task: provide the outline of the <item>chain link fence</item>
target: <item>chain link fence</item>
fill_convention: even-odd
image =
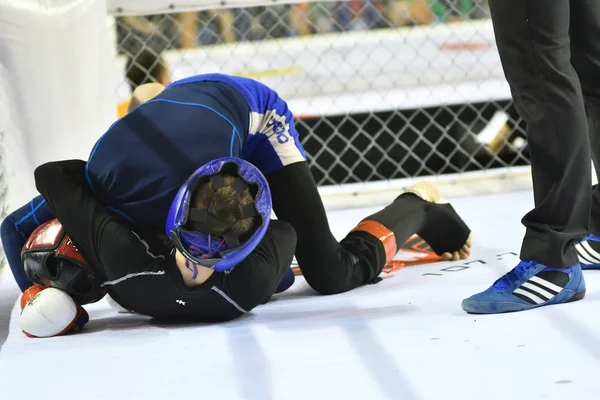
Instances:
[[[116,16],[118,63],[122,68],[124,78],[115,93],[123,111],[127,97],[135,86],[150,81],[166,82],[199,73],[219,72],[252,77],[272,87],[285,99],[296,117],[296,123],[317,184],[326,185],[462,172],[529,164],[523,126],[512,106],[493,39],[493,33],[486,0],[451,0],[357,1],[315,2],[141,16]]]

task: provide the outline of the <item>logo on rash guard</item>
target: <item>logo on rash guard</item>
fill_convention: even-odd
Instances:
[[[269,137],[275,136],[278,142],[281,144],[288,142],[290,138],[289,133],[289,124],[286,120],[284,116],[278,115],[275,110],[270,110],[265,113],[263,117],[263,123],[261,127],[259,127],[259,132]]]

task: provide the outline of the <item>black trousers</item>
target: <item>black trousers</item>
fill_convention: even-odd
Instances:
[[[386,249],[382,241],[370,234],[362,231],[350,232],[340,243],[332,234],[328,223],[327,216],[314,179],[306,162],[292,164],[267,175],[272,195],[273,207],[278,219],[288,222],[296,230],[297,240],[295,255],[300,268],[308,284],[320,294],[334,294],[344,292],[373,281],[381,272],[386,263]],[[397,246],[401,245],[412,235],[421,231],[435,229],[436,215],[428,210],[426,203],[412,194],[398,196],[394,202],[377,213],[365,218],[380,222],[393,232]]]
[[[554,267],[566,267],[578,263],[573,244],[590,232],[599,233],[600,213],[600,191],[595,187],[592,194],[590,157],[592,153],[597,168],[600,157],[600,0],[489,0],[490,9],[499,53],[506,78],[510,86],[516,109],[527,124],[527,135],[532,168],[535,208],[525,215],[522,221],[526,229],[521,252],[522,260],[533,260]],[[590,227],[590,212],[593,217]]]

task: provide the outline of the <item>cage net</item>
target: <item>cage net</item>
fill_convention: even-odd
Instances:
[[[4,200],[8,198],[7,186],[7,180],[5,176],[5,172],[4,168],[0,168],[0,221],[3,221],[7,214],[7,202]],[[0,240],[0,275],[5,265],[5,257],[3,249],[2,243]],[[4,165],[3,162],[2,145],[3,133],[4,132],[0,131],[0,165]]]
[[[0,107],[0,222],[3,221],[7,214],[8,210],[8,184],[7,171],[5,167],[5,160],[4,153],[6,149],[5,143],[5,139],[8,123],[8,114],[7,116],[5,107]],[[6,260],[2,244],[0,240],[0,276],[4,268]],[[7,97],[4,92],[2,84],[2,76],[0,76],[0,105],[7,101]]]
[[[499,168],[528,164],[522,124],[512,106],[493,38],[486,0],[452,0],[356,1],[343,2],[307,2],[246,8],[230,8],[140,16],[115,16],[118,55],[117,62],[122,68],[123,79],[116,91],[116,100],[124,103],[135,86],[147,82],[179,79],[194,74],[218,72],[251,77],[271,86],[286,100],[296,119],[296,124],[314,176],[319,185],[351,183]]]

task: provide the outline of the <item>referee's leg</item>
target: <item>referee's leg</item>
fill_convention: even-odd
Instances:
[[[571,63],[570,26],[571,6],[575,7],[576,0],[548,0],[541,5],[539,0],[489,0],[497,45],[507,81],[510,85],[516,109],[527,124],[527,133],[533,180],[535,208],[525,215],[522,221],[526,229],[521,251],[521,262],[510,272],[494,282],[488,289],[463,300],[462,307],[466,312],[487,314],[518,311],[583,299],[586,288],[574,244],[584,238],[588,233],[591,207],[591,162],[587,120],[580,81]]]
[[[571,40],[572,62],[580,80],[587,115],[590,141],[592,156],[596,170],[597,176],[600,176],[600,39],[600,2],[589,0],[571,0],[572,7],[571,14]],[[600,188],[597,184],[593,191],[591,229],[595,235],[600,235]]]
[[[543,7],[535,0],[489,0],[498,48],[505,74],[511,88],[516,109],[527,124],[527,135],[532,167],[535,207],[521,220],[527,229],[521,251],[521,259],[532,260],[552,267],[568,267],[578,262],[573,243],[583,238],[589,232],[589,216],[591,204],[591,179],[588,128],[579,79],[572,65],[569,34],[570,22],[570,0],[554,0],[545,2]]]
[[[600,43],[600,2],[588,0],[571,0],[571,41],[572,63],[580,79],[588,121],[589,134],[593,160],[596,168],[596,175],[600,178]],[[587,269],[600,269],[600,242],[589,241],[576,246],[582,266]],[[590,226],[591,233],[600,237],[600,185],[595,185],[592,190],[592,200]]]

